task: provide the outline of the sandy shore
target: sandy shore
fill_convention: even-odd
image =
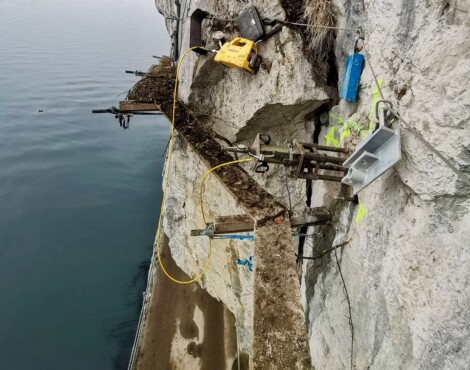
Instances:
[[[149,308],[149,312],[143,331],[142,341],[138,352],[136,369],[141,370],[160,369],[195,369],[208,370],[231,369],[236,353],[236,341],[233,315],[227,310],[222,303],[214,299],[196,284],[184,285],[175,284],[163,275],[162,270],[158,268]],[[162,260],[168,272],[179,280],[187,280],[188,276],[177,267],[170,254],[167,246],[163,247]]]

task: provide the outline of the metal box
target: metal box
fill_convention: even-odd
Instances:
[[[239,30],[242,37],[249,40],[256,41],[261,38],[264,34],[264,30],[263,25],[259,17],[257,10],[254,6],[249,6],[240,13],[237,19],[237,26]]]
[[[351,102],[355,102],[357,99],[357,94],[364,61],[364,55],[359,53],[354,53],[347,58],[345,65],[344,73],[341,87],[340,92],[340,97],[347,101]]]
[[[256,67],[252,66],[250,63],[253,54],[256,58],[257,52],[257,47],[253,41],[238,37],[233,40],[224,44],[214,57],[214,61],[222,64],[230,68],[239,68],[244,69],[253,74],[257,71]]]
[[[198,47],[192,50],[198,54],[207,55],[207,50],[201,47],[203,46],[202,38],[202,21],[207,17],[208,13],[200,9],[196,9],[191,15],[190,28],[190,47]],[[175,46],[178,47],[178,45]]]
[[[379,115],[380,125],[378,129],[361,142],[352,155],[346,159],[342,166],[349,169],[347,175],[342,179],[342,183],[353,187],[353,194],[355,195],[379,177],[401,159],[401,152],[400,129],[398,122],[388,127],[385,123],[396,118],[393,116],[387,119],[385,110],[380,110]]]

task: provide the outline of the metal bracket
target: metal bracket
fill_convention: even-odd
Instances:
[[[269,166],[267,162],[257,162],[257,166],[254,171],[256,173],[260,173],[264,174],[268,172],[269,170]]]
[[[289,172],[288,176],[298,179],[323,180],[328,181],[341,182],[344,174],[343,162],[343,158],[323,153],[323,151],[328,152],[345,153],[346,149],[323,146],[313,143],[302,143],[294,140],[284,146],[265,144],[270,142],[268,135],[258,133],[251,147],[242,146],[224,148],[229,152],[245,153],[249,156],[256,159],[253,164],[252,170],[258,172],[265,172],[268,163],[278,164],[286,166]],[[322,171],[331,171],[340,172],[342,175],[331,175]]]
[[[401,159],[401,153],[400,130],[398,124],[392,125],[397,118],[388,108],[378,109],[380,103],[392,104],[387,101],[379,101],[376,106],[379,122],[379,127],[357,147],[354,153],[344,162],[343,166],[349,169],[346,176],[342,179],[342,183],[353,187],[353,194],[355,195],[384,173]]]
[[[288,164],[291,165],[293,163],[294,157],[293,148],[292,144],[287,144],[287,146],[289,154],[289,160]]]
[[[292,174],[292,178],[297,179],[304,170],[305,162],[304,163],[305,155],[305,150],[303,145],[296,140],[294,138],[293,143],[293,144],[297,150],[298,154],[299,154],[299,158],[297,167],[293,169]]]
[[[200,46],[204,46],[202,40],[202,22],[209,14],[209,13],[198,8],[192,13],[190,23],[190,47],[197,47],[192,50],[198,54],[206,55],[208,51]]]
[[[261,153],[261,142],[265,143],[268,142],[268,144],[271,140],[270,136],[266,134],[260,134],[258,133],[251,147],[255,150],[255,154],[247,153],[252,157],[256,159],[256,160],[251,170],[257,173],[266,173],[269,169],[269,165],[266,163],[265,158],[271,158],[275,155],[269,155]]]
[[[207,223],[205,229],[195,229],[191,230],[191,236],[208,236],[209,238],[213,238],[215,234],[215,228],[214,223]]]

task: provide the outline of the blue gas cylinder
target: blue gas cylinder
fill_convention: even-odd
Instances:
[[[340,97],[350,102],[355,102],[357,99],[357,94],[364,61],[364,55],[359,53],[354,53],[347,58],[345,64],[344,73],[341,87],[340,92]]]

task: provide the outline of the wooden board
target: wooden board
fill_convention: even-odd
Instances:
[[[158,105],[151,103],[126,102],[120,102],[119,105],[119,110],[123,113],[127,112],[148,111],[160,111],[160,109]]]
[[[249,215],[232,215],[230,216],[220,216],[215,218],[214,223],[214,234],[222,234],[252,231],[254,230],[254,221]],[[294,216],[290,218],[291,227],[311,226],[328,223],[331,219],[331,215],[325,207],[311,208],[308,214],[300,216]]]

